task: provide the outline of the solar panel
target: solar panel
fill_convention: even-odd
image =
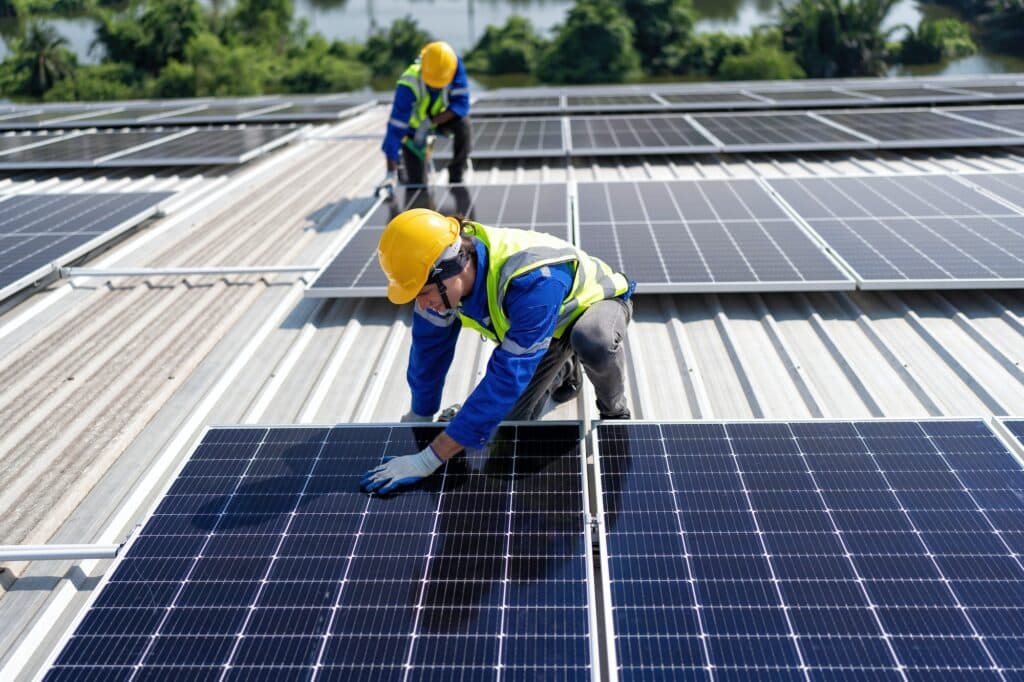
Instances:
[[[184,136],[128,154],[115,158],[105,165],[130,166],[171,165],[197,165],[240,164],[256,156],[288,142],[300,133],[302,129],[289,127],[256,126],[241,128],[196,130]]]
[[[968,108],[948,109],[949,113],[965,118],[1014,130],[1024,135],[1024,107],[974,107]]]
[[[0,169],[33,169],[91,167],[96,165],[98,160],[113,154],[119,154],[138,146],[148,144],[167,137],[173,133],[168,131],[156,132],[145,131],[141,132],[90,133],[58,138],[53,142],[40,146],[0,153]]]
[[[571,233],[567,187],[563,184],[519,184],[509,185],[454,186],[426,191],[419,187],[407,187],[397,202],[380,204],[366,219],[334,258],[318,275],[306,292],[309,297],[385,296],[387,281],[378,264],[377,247],[383,229],[395,214],[411,208],[433,208],[446,215],[460,215],[485,225],[537,230],[570,241]]]
[[[1010,133],[959,120],[926,110],[903,111],[872,110],[843,113],[821,113],[821,117],[876,139],[883,143],[884,148],[912,148],[924,146],[967,146],[1013,144],[1024,143],[1024,135],[1017,137]]]
[[[764,101],[739,92],[710,92],[688,92],[682,93],[658,92],[659,96],[669,102],[674,108],[681,106],[685,108],[701,108],[707,105],[755,105],[762,106]]]
[[[1002,418],[1000,421],[1017,441],[1018,441],[1021,446],[1024,446],[1024,419],[1018,419]]]
[[[44,680],[105,679],[428,679],[597,680],[591,652],[590,549],[578,424],[503,426],[490,450],[455,459],[426,482],[388,499],[359,492],[358,477],[383,457],[417,452],[441,430],[434,426],[344,425],[332,428],[218,428],[209,430],[137,537],[116,564]]]
[[[716,114],[694,115],[693,119],[724,145],[722,150],[732,152],[797,149],[848,149],[871,148],[873,144],[855,135],[816,119],[805,113],[780,113],[766,114]]]
[[[590,117],[573,117],[569,119],[572,143],[572,154],[579,155],[655,154],[670,153],[704,153],[716,151],[717,147],[681,115],[647,115],[642,116]]]
[[[616,654],[619,679],[794,680],[1017,679],[1024,668],[1024,532],[1022,467],[981,420],[930,421],[616,423],[597,425],[603,559],[607,564],[613,637],[607,648]]]
[[[566,100],[566,111],[592,111],[596,112],[617,111],[650,111],[663,110],[666,106],[649,94],[609,94],[581,95],[567,95]]]
[[[99,114],[67,121],[65,127],[105,127],[147,124],[143,119],[169,113],[170,111],[184,109],[183,105],[178,104],[172,107],[164,106],[138,107],[127,107]]]
[[[904,102],[909,101],[929,101],[962,100],[963,96],[957,93],[921,86],[916,87],[845,87],[844,90],[852,92],[881,98],[886,101]]]
[[[826,103],[841,102],[859,102],[867,99],[854,93],[823,89],[763,90],[753,89],[749,91],[756,95],[767,98],[775,102],[794,102],[805,103],[822,102]]]
[[[961,178],[1013,204],[1024,212],[1024,174],[1016,173],[987,173],[983,174],[974,174],[961,176]]]
[[[159,203],[169,197],[171,193],[109,193],[105,194],[27,194],[5,197],[0,202],[0,300],[50,273],[53,264],[63,265],[154,214]]]
[[[48,123],[73,117],[77,114],[87,114],[93,111],[84,107],[69,107],[56,109],[30,109],[23,112],[3,115],[0,119],[0,129],[19,129],[44,127]]]
[[[199,109],[175,114],[171,113],[164,117],[158,117],[151,119],[150,123],[157,124],[189,125],[199,123],[227,123],[236,122],[246,119],[247,115],[281,104],[277,102],[263,101],[246,104],[224,105],[212,105]]]
[[[767,182],[854,272],[861,288],[1008,287],[1024,285],[1024,215],[1002,205],[949,176],[927,175],[913,176],[772,179]]]
[[[28,135],[20,134],[22,135],[0,135],[0,154],[44,141],[60,139],[58,136]]]
[[[957,90],[993,96],[999,96],[1013,98],[1024,98],[1024,86],[1016,84],[998,84],[976,85],[968,84],[966,85],[953,85]]]
[[[565,154],[565,145],[562,133],[562,118],[503,118],[495,119],[474,120],[472,124],[472,158],[512,158],[561,156]],[[451,139],[443,136],[436,139],[434,155],[436,159],[450,158],[453,152]]]
[[[369,98],[365,103],[351,102],[325,103],[297,103],[265,113],[246,117],[246,121],[259,122],[323,121],[331,121],[344,118],[356,108],[362,109],[359,105],[369,103]]]
[[[824,252],[772,198],[755,179],[648,182],[578,183],[579,244],[582,248],[638,282],[638,292],[839,290],[853,288],[854,284]]]
[[[561,98],[557,96],[524,96],[522,97],[483,97],[472,103],[472,111],[474,115],[485,115],[522,112],[561,112]]]

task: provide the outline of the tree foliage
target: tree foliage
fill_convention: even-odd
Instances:
[[[644,69],[652,73],[664,73],[670,71],[668,63],[670,59],[666,54],[666,48],[686,42],[691,36],[696,17],[691,0],[622,0],[625,12],[633,22],[635,29],[633,44],[640,57]]]
[[[724,58],[717,72],[718,77],[723,80],[776,80],[802,78],[806,75],[803,70],[796,62],[794,55],[773,47],[759,47],[747,53],[730,55]]]
[[[911,64],[936,63],[945,58],[953,58],[973,54],[977,49],[971,37],[969,26],[959,20],[949,18],[937,20],[923,19],[916,30],[911,30],[900,44],[899,59],[901,63]]]
[[[197,0],[161,0],[135,3],[123,14],[102,13],[96,43],[103,48],[109,61],[131,63],[148,74],[155,74],[172,59],[179,60],[184,59],[187,46],[205,27],[202,9]]]
[[[58,82],[73,75],[76,65],[76,57],[67,47],[67,40],[58,34],[54,27],[36,21],[28,26],[25,37],[15,45],[16,56],[15,77],[20,92],[34,97],[40,97]]]
[[[794,53],[797,61],[809,77],[826,78],[877,76],[885,73],[888,59],[887,37],[892,31],[883,31],[882,26],[888,14],[898,0],[799,0],[792,4],[780,4],[783,48]]]
[[[1001,52],[1024,55],[1024,0],[989,0],[988,6],[980,18],[980,24],[985,42],[991,49]]]
[[[556,37],[543,54],[538,65],[537,74],[541,80],[554,83],[587,83],[616,82],[626,80],[639,71],[640,59],[633,45],[633,22],[613,0],[579,0],[568,12],[566,23],[558,28]]]
[[[415,19],[410,15],[394,21],[389,29],[375,32],[369,36],[361,56],[362,61],[370,67],[374,76],[392,78],[397,78],[404,69],[417,58],[423,46],[432,40],[430,34],[420,29]]]
[[[471,51],[466,54],[464,61],[468,70],[490,74],[530,73],[534,70],[539,56],[546,43],[536,32],[531,22],[523,17],[513,14],[502,27],[488,26],[483,35]]]

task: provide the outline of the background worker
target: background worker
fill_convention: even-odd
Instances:
[[[470,105],[468,79],[462,60],[448,43],[439,41],[427,44],[422,50],[418,61],[407,68],[397,82],[386,134],[382,146],[386,158],[387,172],[382,186],[395,187],[400,158],[404,172],[401,181],[406,184],[421,185],[426,184],[426,150],[428,135],[435,129],[442,134],[454,136],[453,156],[448,166],[448,183],[461,183],[469,159],[471,134],[469,115]]]
[[[485,374],[445,430],[419,453],[396,457],[367,472],[361,483],[366,491],[386,493],[430,475],[447,460],[465,448],[482,448],[502,420],[532,420],[539,417],[549,396],[559,403],[575,397],[581,385],[580,363],[594,385],[601,419],[629,419],[625,394],[623,341],[633,308],[629,299],[634,283],[598,259],[553,236],[538,232],[487,227],[423,209],[413,209],[397,215],[387,226],[379,242],[378,253],[381,266],[388,279],[387,297],[396,305],[415,301],[407,379],[412,393],[412,410],[402,421],[431,421],[440,404],[445,378],[452,361],[460,328],[470,327],[497,342]]]

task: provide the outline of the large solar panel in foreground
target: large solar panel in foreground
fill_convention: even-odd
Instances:
[[[88,249],[95,248],[121,231],[137,224],[155,213],[159,202],[169,197],[170,193],[86,193],[80,194],[27,194],[5,197],[0,202],[0,300],[50,273],[53,265],[64,265]]]
[[[589,542],[579,425],[503,426],[490,450],[454,459],[428,481],[387,499],[359,492],[360,475],[386,457],[411,454],[426,446],[441,428],[433,426],[344,425],[333,428],[211,428],[124,556],[117,563],[45,679],[191,679],[336,680],[474,679],[488,680],[594,680],[588,581]]]
[[[621,680],[877,680],[936,679],[1009,680],[1024,676],[1024,469],[981,420],[935,421],[675,423],[600,424],[597,428],[604,537],[617,667]]]
[[[1016,287],[1024,285],[1024,215],[993,200],[951,176],[925,175],[913,176],[772,179],[767,182],[807,222],[856,274],[861,288],[919,288]]]
[[[562,118],[498,118],[472,121],[471,158],[500,158],[545,157],[561,156],[565,154],[565,144],[562,132]],[[434,153],[436,159],[450,158],[453,153],[452,137],[437,136]]]
[[[638,291],[655,292],[708,291],[772,291],[853,289],[854,284],[754,179],[686,181],[587,183],[578,184],[579,246],[638,282]]]
[[[567,189],[565,184],[524,184],[438,187],[426,189],[415,187],[399,188],[397,199],[382,204],[367,218],[334,258],[318,275],[306,292],[309,297],[385,296],[387,281],[378,263],[377,246],[384,227],[399,212],[412,208],[431,208],[445,215],[456,215],[491,226],[537,230],[551,234],[567,241],[571,240]]]
[[[982,174],[972,174],[960,176],[962,179],[983,189],[988,192],[1005,200],[1024,210],[1024,173],[984,173]]]

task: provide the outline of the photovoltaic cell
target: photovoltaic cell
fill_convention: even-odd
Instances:
[[[1021,562],[1024,520],[1022,467],[981,420],[930,421],[662,423],[597,425],[604,536],[619,679],[791,680],[1018,679],[1024,669],[1024,566]]]
[[[992,194],[1012,203],[1019,208],[1024,209],[1024,174],[1018,173],[986,173],[984,174],[974,174],[961,176],[964,180],[985,190]]]
[[[170,113],[165,117],[159,117],[152,119],[151,124],[168,124],[181,125],[197,123],[228,123],[243,120],[248,114],[265,109],[279,103],[271,101],[264,101],[240,105],[210,105],[200,109],[179,113]]]
[[[472,104],[472,114],[477,115],[485,115],[503,113],[528,112],[557,112],[561,110],[561,98],[557,96],[525,96],[521,97],[483,97]]]
[[[110,155],[120,153],[137,146],[154,142],[170,135],[169,131],[147,132],[88,133],[58,138],[53,142],[40,146],[0,153],[0,169],[30,169],[37,168],[90,167],[95,165],[97,160]]]
[[[472,122],[472,158],[505,158],[561,156],[566,152],[562,132],[561,118],[502,118],[479,120]],[[434,154],[436,159],[450,158],[452,154],[452,139],[440,136],[436,139]]]
[[[858,283],[862,288],[991,287],[1020,286],[1024,281],[1024,215],[1002,205],[950,176],[914,176],[772,179],[767,182],[857,274]]]
[[[780,113],[767,114],[719,114],[693,115],[694,120],[722,142],[726,151],[742,151],[828,148],[833,149],[870,148],[872,144],[854,135],[811,117],[804,113]]]
[[[639,282],[638,292],[827,290],[852,289],[853,283],[823,251],[772,198],[755,179],[650,182],[578,183],[579,240],[582,249]]]
[[[1024,135],[1024,107],[974,107],[966,109],[950,109],[949,111],[955,115],[985,123],[996,125],[1016,131]]]
[[[216,164],[237,164],[242,163],[257,155],[288,142],[300,132],[299,128],[267,126],[250,126],[243,128],[217,129],[200,129],[181,137],[116,158],[106,165],[122,166]]]
[[[824,89],[815,90],[809,89],[777,90],[767,89],[763,90],[751,89],[752,93],[776,102],[813,102],[817,101],[826,102],[856,102],[863,101],[865,97],[860,97],[855,94]]]
[[[695,108],[710,104],[736,105],[765,104],[760,100],[739,92],[715,92],[687,92],[683,93],[667,92],[659,92],[658,95],[673,105],[691,105]]]
[[[688,122],[684,116],[677,115],[649,116],[573,117],[569,119],[572,141],[572,153],[578,155],[608,155],[638,153],[645,154],[674,153],[694,153],[715,151],[716,146]]]
[[[365,221],[332,261],[318,275],[305,294],[312,297],[385,296],[387,281],[378,263],[377,247],[382,231],[390,220],[401,211],[413,208],[432,208],[446,215],[458,215],[489,226],[538,230],[571,242],[567,189],[564,184],[455,186],[427,190],[417,187],[400,188],[398,201],[381,204]]]
[[[1004,418],[1000,420],[1005,427],[1006,427],[1022,446],[1024,446],[1024,419],[1016,419]]]
[[[1024,143],[1024,135],[1015,137],[1014,134],[951,118],[932,111],[893,111],[874,110],[842,113],[823,112],[820,116],[883,142],[886,148],[933,146],[947,146],[1009,144]]]
[[[602,94],[598,95],[567,95],[566,100],[566,110],[571,111],[591,111],[600,112],[620,110],[654,110],[663,109],[664,105],[649,94]]]
[[[588,582],[589,527],[586,523],[579,425],[503,426],[490,449],[454,459],[428,480],[393,497],[368,496],[357,489],[360,475],[384,457],[416,453],[441,430],[435,426],[346,425],[333,428],[222,428],[210,430],[106,582],[44,679],[48,680],[93,679],[312,679],[323,680],[444,679],[536,679],[595,680],[591,658],[591,617]]]
[[[171,193],[109,193],[105,194],[29,194],[6,197],[0,202],[0,300],[49,273],[52,264],[64,265],[77,255],[77,250],[101,244],[107,235],[140,222],[154,213],[159,202],[169,197]]]

